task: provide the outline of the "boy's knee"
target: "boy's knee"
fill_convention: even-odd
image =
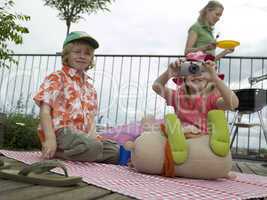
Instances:
[[[58,155],[62,158],[69,160],[82,161],[87,161],[92,162],[102,158],[103,156],[103,146],[102,142],[97,140],[96,138],[88,137],[87,135],[83,134],[78,134],[68,130],[66,130],[59,135],[58,140]]]
[[[94,138],[84,137],[82,141],[80,141],[83,148],[83,152],[81,152],[77,151],[75,155],[72,156],[74,156],[80,161],[87,161],[92,162],[96,161],[100,159],[102,159],[103,155],[103,146],[102,142]],[[79,145],[78,145],[73,148],[74,149],[79,148]]]

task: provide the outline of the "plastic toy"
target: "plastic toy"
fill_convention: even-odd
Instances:
[[[205,179],[214,179],[228,177],[228,174],[232,167],[232,160],[229,145],[230,138],[227,123],[224,112],[220,110],[213,110],[208,113],[209,130],[209,135],[202,136],[197,138],[186,140],[182,131],[181,125],[175,114],[167,114],[165,117],[165,125],[160,128],[157,124],[153,124],[153,120],[148,120],[145,125],[144,132],[133,142],[128,142],[125,144],[125,148],[131,151],[131,163],[137,171],[144,173],[162,175],[170,177],[176,176],[181,177]],[[165,131],[166,137],[164,134]]]

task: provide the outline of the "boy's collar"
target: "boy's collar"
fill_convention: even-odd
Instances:
[[[81,77],[81,74],[85,79],[85,80],[89,79],[93,79],[92,78],[88,76],[85,72],[82,72],[82,74],[76,69],[71,67],[67,65],[63,65],[63,68],[62,68],[65,73],[71,77]]]

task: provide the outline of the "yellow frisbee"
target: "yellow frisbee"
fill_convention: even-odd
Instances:
[[[232,40],[220,40],[222,41],[217,41],[216,44],[217,47],[224,49],[228,49],[235,48],[235,47],[240,45],[240,42]]]

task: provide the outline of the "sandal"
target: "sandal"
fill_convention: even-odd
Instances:
[[[8,179],[21,182],[26,182],[26,183],[42,185],[51,186],[70,186],[75,185],[82,181],[82,177],[72,176],[68,176],[67,170],[65,166],[60,162],[57,160],[45,160],[47,161],[43,161],[35,163],[31,165],[27,166],[20,170],[10,169],[0,169],[0,178]],[[55,168],[57,167],[61,168],[64,172],[64,176],[59,174],[51,173],[50,170]]]
[[[0,159],[0,169],[5,169],[11,167],[11,165],[3,160],[4,159]]]

